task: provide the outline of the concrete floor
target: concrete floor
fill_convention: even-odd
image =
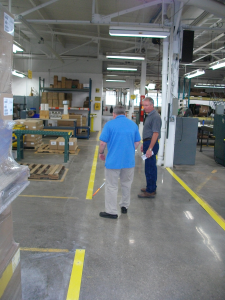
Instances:
[[[135,173],[131,196],[131,204],[126,215],[119,214],[118,220],[103,219],[99,217],[99,212],[104,210],[104,188],[91,200],[86,200],[86,196],[95,149],[99,143],[96,139],[97,133],[92,133],[90,140],[78,140],[80,151],[78,155],[70,155],[70,161],[65,165],[69,170],[63,183],[32,181],[22,195],[32,195],[32,197],[19,196],[13,203],[14,237],[21,247],[38,248],[69,249],[68,253],[49,253],[30,251],[21,251],[23,300],[66,300],[74,256],[76,249],[85,249],[85,255],[83,273],[79,299],[86,300],[155,300],[168,300],[225,299],[225,232],[180,184],[162,167],[158,167],[158,184],[156,199],[140,199],[136,196],[145,185],[144,164],[137,151]],[[221,216],[225,219],[225,207],[224,190],[225,168],[213,161],[213,147],[203,147],[203,152],[196,151],[196,164],[192,166],[176,166],[173,170],[191,189],[211,205]],[[31,151],[26,151],[23,162],[56,164],[63,163],[63,155],[49,155],[35,154]],[[98,160],[94,186],[94,192],[104,181],[104,163]],[[35,196],[51,196],[45,199]],[[119,189],[118,199],[121,194]]]

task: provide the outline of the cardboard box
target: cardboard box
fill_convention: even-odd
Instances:
[[[65,120],[67,121],[59,120],[57,122],[57,126],[62,127],[68,127],[66,126],[70,127],[74,127],[74,121],[69,121]]]
[[[54,100],[58,100],[58,93],[57,92],[53,92],[52,95],[52,99]]]
[[[13,222],[12,218],[11,205],[9,205],[0,215],[0,265],[4,259],[6,255],[10,249],[14,241],[13,238]]]
[[[62,77],[61,81],[62,79],[62,88],[66,88],[66,77]]]
[[[78,84],[79,84],[79,80],[73,80],[72,82],[72,86],[73,88],[77,88]]]
[[[29,134],[25,134],[25,141],[29,142],[27,141],[35,142],[40,140],[41,138],[42,140],[42,135],[37,135]]]
[[[49,149],[53,150],[57,150],[58,148],[57,139],[55,140],[50,140],[49,143]]]
[[[62,88],[62,82],[60,81],[58,81],[57,87],[60,88]]]
[[[74,151],[76,150],[77,146],[77,138],[69,138],[69,150]]]
[[[25,141],[24,144],[24,148],[31,148],[29,147],[34,148],[37,146],[42,143],[42,139],[38,140],[34,142],[30,141]]]
[[[48,100],[52,100],[53,98],[53,92],[48,92],[47,94],[47,98]]]
[[[59,107],[59,101],[57,100],[53,100],[53,104],[52,107]]]
[[[54,88],[57,88],[58,82],[58,76],[56,74],[54,77]]]
[[[65,144],[65,139],[63,137],[59,137],[58,139],[57,137],[57,144],[58,148],[57,146],[58,150],[63,150],[64,152]]]
[[[59,107],[63,107],[63,101],[65,100],[59,100]]]
[[[13,116],[13,96],[12,94],[4,93],[0,93],[0,119],[7,120],[12,120]]]
[[[66,98],[65,97],[65,93],[60,93],[62,92],[58,93],[58,99],[61,100],[65,100]]]
[[[82,83],[78,83],[77,88],[79,89],[83,89],[83,84]]]
[[[66,79],[66,88],[70,88],[68,89],[72,88],[72,80]]]
[[[9,250],[3,261],[0,265],[0,277],[4,285],[1,286],[1,300],[20,300],[22,299],[21,288],[21,280],[20,273],[21,275],[20,260],[20,253],[19,244],[13,242],[10,249]]]
[[[62,114],[62,119],[69,119],[69,114]]]
[[[31,120],[26,120],[24,123],[25,127],[26,125],[26,130],[42,130],[43,128],[43,120],[36,120],[38,121],[34,120],[30,119]]]
[[[66,93],[66,100],[71,100],[72,102],[72,93]]]
[[[49,107],[53,107],[53,100],[48,100]]]

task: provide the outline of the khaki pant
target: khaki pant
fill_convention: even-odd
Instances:
[[[126,168],[122,169],[105,169],[105,176],[106,180],[105,189],[105,212],[111,214],[118,214],[117,205],[118,182],[118,180],[119,176],[120,178],[121,188],[122,194],[122,198],[119,204],[121,206],[119,207],[124,207],[128,208],[130,204],[130,194],[131,186],[133,181],[134,173],[134,168]]]

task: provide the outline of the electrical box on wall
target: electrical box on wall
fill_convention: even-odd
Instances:
[[[95,111],[96,110],[100,110],[101,106],[101,103],[95,103],[94,106]]]

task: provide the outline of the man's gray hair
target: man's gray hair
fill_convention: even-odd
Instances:
[[[154,106],[154,100],[150,97],[146,97],[146,99],[145,97],[143,101],[150,101],[148,102]]]
[[[125,115],[125,106],[120,105],[116,105],[113,109],[113,113],[117,115]]]

